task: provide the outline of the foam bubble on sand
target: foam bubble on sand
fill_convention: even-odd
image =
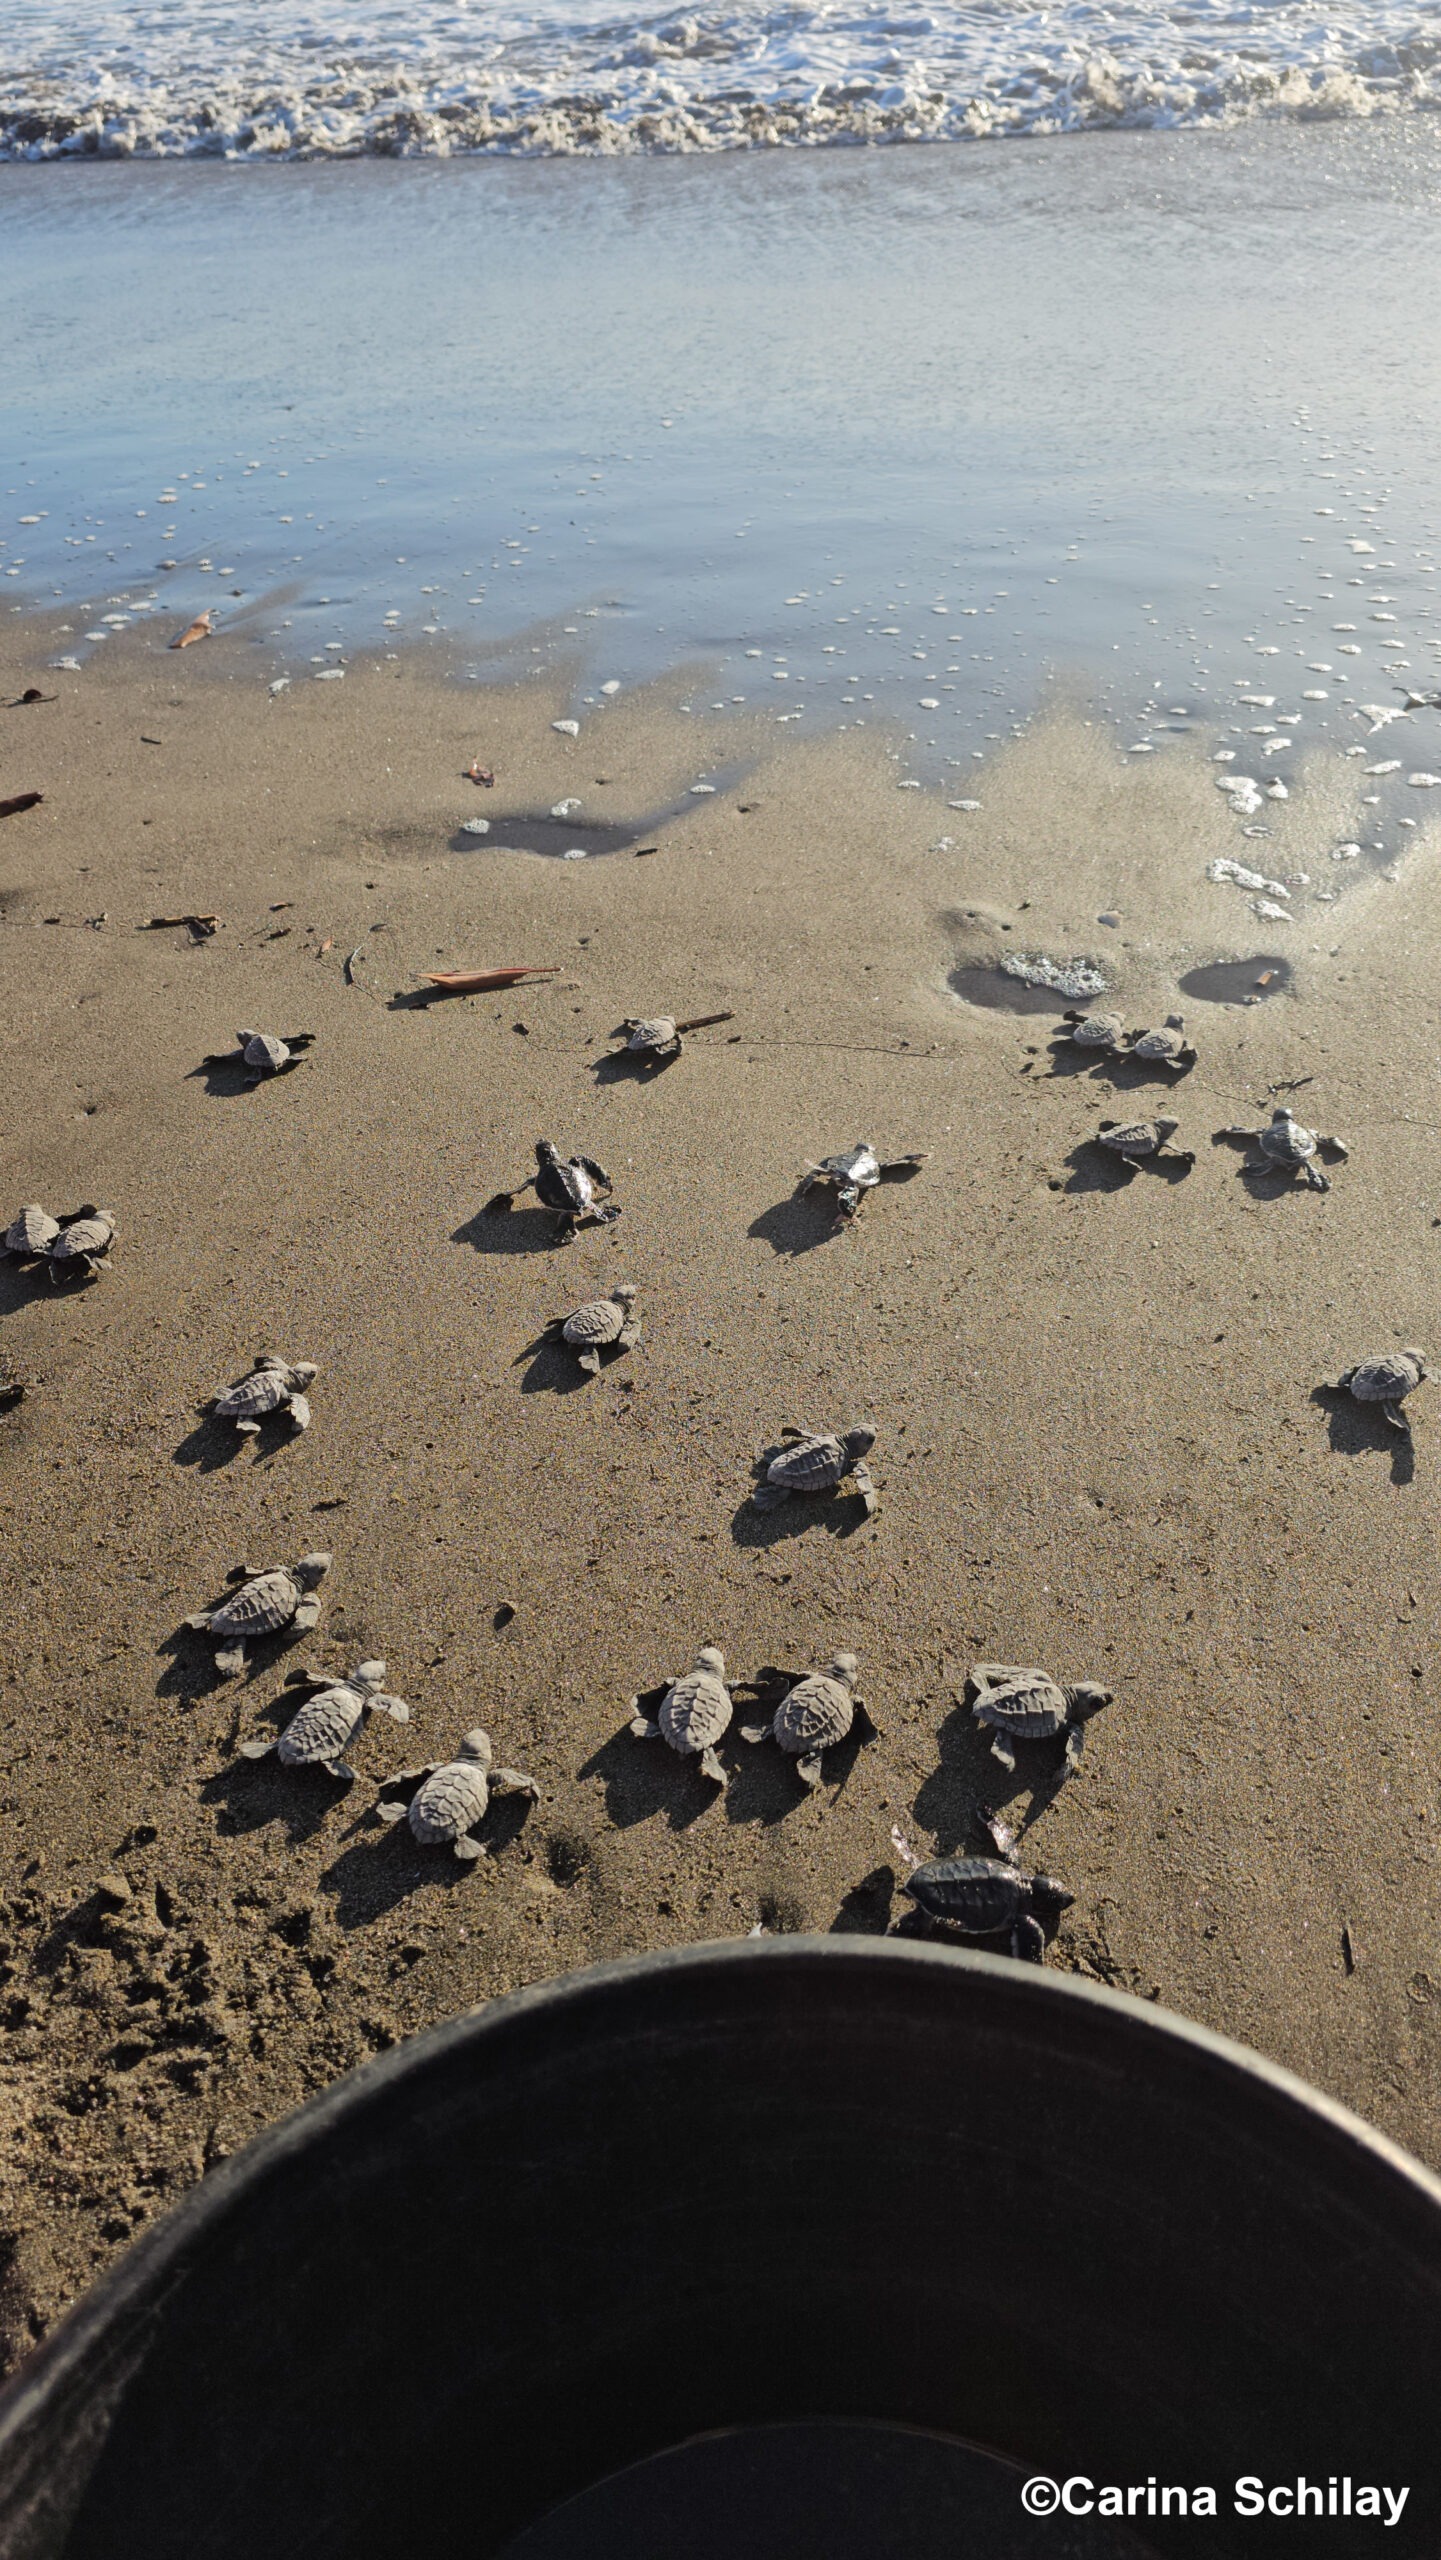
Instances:
[[[0,156],[438,156],[482,152],[536,156],[698,152],[746,147],[1042,136],[1101,129],[1373,117],[1441,105],[1441,27],[1395,0],[1353,0],[1342,23],[1291,0],[1153,0],[1000,11],[979,0],[936,0],[915,10],[843,0],[717,0],[717,5],[631,16],[598,10],[591,0],[417,0],[404,10],[388,0],[142,0],[11,0],[0,24]]]

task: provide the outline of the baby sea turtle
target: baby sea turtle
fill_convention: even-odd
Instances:
[[[1055,1920],[1076,1898],[1058,1881],[1046,1875],[1028,1876],[1009,1860],[972,1857],[938,1859],[913,1870],[902,1889],[913,1898],[924,1919],[969,1939],[1008,1935],[1011,1956],[1036,1963],[1042,1962],[1046,1940],[1043,1922]]]
[[[788,1688],[768,1723],[741,1727],[742,1739],[753,1745],[773,1738],[782,1750],[795,1758],[797,1778],[809,1789],[821,1782],[823,1752],[847,1740],[857,1710],[865,1711],[855,1691],[859,1665],[855,1656],[845,1651],[835,1656],[826,1671],[805,1675]]]
[[[310,1425],[311,1413],[304,1391],[318,1374],[316,1364],[305,1362],[291,1364],[269,1353],[259,1355],[252,1370],[213,1400],[212,1410],[218,1418],[233,1420],[240,1434],[257,1435],[264,1417],[286,1406],[293,1429],[303,1431]]]
[[[818,1184],[828,1184],[835,1189],[837,1223],[847,1223],[856,1216],[865,1193],[883,1181],[906,1180],[926,1160],[922,1154],[911,1154],[882,1163],[870,1142],[863,1139],[847,1150],[806,1166],[798,1189],[805,1195]]]
[[[726,1785],[726,1774],[714,1748],[731,1724],[732,1698],[724,1677],[724,1656],[719,1647],[707,1645],[698,1652],[691,1669],[678,1680],[668,1680],[654,1720],[643,1714],[639,1695],[631,1699],[631,1734],[642,1739],[663,1738],[679,1755],[699,1758],[702,1773],[716,1785]]]
[[[375,1810],[382,1823],[395,1824],[406,1818],[417,1842],[424,1847],[449,1843],[456,1858],[467,1863],[478,1859],[483,1852],[470,1833],[485,1815],[492,1791],[522,1792],[537,1802],[541,1791],[532,1777],[513,1769],[493,1767],[491,1742],[483,1729],[474,1728],[463,1737],[457,1758],[444,1764],[433,1763],[398,1772],[384,1783],[394,1787],[418,1779],[422,1782],[408,1804],[395,1800],[378,1803]]]
[[[46,1262],[50,1280],[55,1283],[98,1277],[107,1266],[109,1252],[116,1232],[115,1213],[88,1205],[64,1223],[47,1249]]]
[[[1430,1373],[1425,1353],[1413,1347],[1365,1358],[1331,1383],[1334,1392],[1347,1392],[1360,1401],[1380,1403],[1386,1421],[1409,1437],[1411,1426],[1402,1408],[1404,1400]]]
[[[1114,1693],[1097,1683],[1060,1684],[1041,1670],[980,1661],[972,1666],[966,1685],[976,1723],[990,1732],[992,1754],[1009,1773],[1015,1770],[1014,1742],[1064,1737],[1064,1775],[1078,1764],[1083,1744],[1085,1720],[1111,1703]]]
[[[765,1477],[752,1496],[753,1507],[762,1511],[773,1509],[793,1495],[808,1496],[834,1489],[849,1475],[861,1497],[869,1517],[878,1507],[878,1493],[864,1461],[878,1436],[874,1425],[863,1421],[842,1435],[789,1429],[781,1436],[789,1444],[765,1464]]]
[[[1276,1171],[1291,1180],[1299,1172],[1311,1189],[1324,1193],[1331,1188],[1329,1178],[1315,1161],[1319,1150],[1344,1159],[1350,1154],[1347,1145],[1337,1137],[1317,1134],[1301,1125],[1288,1107],[1277,1107],[1269,1124],[1257,1130],[1230,1126],[1218,1134],[1224,1138],[1249,1141],[1260,1152],[1243,1163],[1242,1172]]]
[[[1101,1053],[1114,1051],[1123,1039],[1123,1024],[1121,1018],[1113,1013],[1069,1008],[1062,1017],[1072,1028],[1056,1034],[1058,1040]]]
[[[621,1054],[629,1054],[643,1061],[659,1062],[671,1059],[680,1053],[683,1037],[702,1028],[718,1025],[734,1018],[733,1013],[726,1011],[707,1016],[678,1021],[670,1016],[627,1018],[612,1036],[623,1043]]]
[[[633,1284],[621,1284],[608,1297],[583,1303],[567,1316],[552,1319],[548,1330],[576,1352],[581,1370],[591,1374],[599,1373],[602,1351],[612,1346],[627,1351],[638,1338],[639,1329],[631,1313],[637,1292]]]
[[[537,1171],[514,1191],[497,1193],[486,1205],[487,1215],[508,1212],[521,1192],[533,1187],[541,1204],[555,1213],[557,1219],[556,1242],[569,1243],[582,1223],[610,1224],[622,1214],[618,1207],[598,1204],[608,1200],[612,1187],[609,1175],[595,1160],[581,1154],[564,1161],[552,1141],[542,1140],[536,1145]]]
[[[279,1036],[249,1029],[237,1031],[235,1048],[227,1052],[208,1055],[202,1063],[209,1068],[245,1068],[250,1085],[290,1071],[299,1063],[299,1054],[314,1044],[315,1034],[307,1033]]]
[[[332,1682],[327,1675],[297,1673],[290,1685],[308,1685],[313,1691],[278,1736],[252,1737],[239,1745],[242,1756],[258,1761],[273,1750],[284,1765],[319,1765],[332,1777],[354,1778],[355,1773],[343,1755],[369,1714],[383,1712],[401,1724],[409,1721],[410,1710],[406,1702],[384,1691],[385,1662],[367,1659],[346,1679]]]
[[[0,1239],[0,1249],[9,1256],[22,1260],[40,1260],[47,1257],[50,1247],[61,1232],[60,1223],[49,1215],[40,1205],[31,1203],[22,1208]]]
[[[1159,1118],[1152,1122],[1120,1123],[1109,1119],[1101,1121],[1095,1138],[1091,1142],[1124,1159],[1130,1164],[1166,1155],[1172,1160],[1188,1166],[1195,1163],[1194,1152],[1172,1149],[1170,1142],[1179,1125],[1175,1119]]]
[[[247,1641],[283,1630],[309,1630],[319,1621],[320,1605],[314,1591],[334,1560],[329,1553],[320,1552],[303,1555],[294,1567],[275,1567],[254,1574],[248,1566],[236,1567],[230,1578],[241,1586],[214,1610],[196,1612],[185,1621],[188,1627],[206,1631],[218,1640],[215,1668],[223,1674],[239,1673],[245,1666]]]
[[[1152,1029],[1141,1029],[1126,1034],[1126,1045],[1132,1058],[1167,1069],[1174,1079],[1190,1071],[1197,1061],[1197,1051],[1186,1039],[1183,1016],[1169,1015],[1163,1026]]]

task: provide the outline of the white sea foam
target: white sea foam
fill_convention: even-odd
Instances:
[[[1019,9],[979,0],[868,7],[855,0],[729,0],[683,12],[605,16],[586,0],[423,0],[353,9],[331,0],[9,0],[0,25],[0,157],[128,156],[611,155],[783,145],[978,139],[1111,128],[1233,124],[1257,118],[1362,118],[1441,106],[1441,0],[1420,7],[1356,0],[1335,18],[1289,0],[1186,0]]]

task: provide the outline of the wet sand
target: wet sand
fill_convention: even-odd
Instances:
[[[827,739],[681,716],[678,678],[618,700],[563,739],[564,677],[458,690],[423,656],[269,696],[252,649],[220,638],[179,658],[132,634],[82,677],[48,671],[52,635],[19,621],[4,636],[0,698],[38,682],[56,701],[0,712],[0,794],[42,789],[43,805],[0,823],[6,1219],[26,1200],[116,1211],[112,1271],[75,1294],[3,1265],[0,1352],[27,1392],[0,1421],[4,1538],[0,2216],[9,2361],[203,2168],[370,2052],[491,1994],[612,1953],[766,1929],[885,1929],[905,1910],[893,1825],[920,1855],[974,1848],[982,1801],[1032,1821],[1020,1851],[1076,1891],[1048,1961],[1164,2002],[1292,2066],[1435,2164],[1440,1985],[1431,1738],[1437,1670],[1436,1389],[1419,1391],[1414,1454],[1367,1411],[1313,1391],[1369,1349],[1437,1338],[1436,827],[1422,825],[1404,865],[1278,927],[1203,876],[1217,854],[1323,878],[1316,848],[1355,831],[1357,766],[1318,761],[1260,849],[1242,839],[1198,747],[1139,763],[1062,705],[967,781],[977,812],[905,790],[879,729]],[[880,1732],[807,1797],[777,1752],[727,1742],[728,1793],[628,1730],[627,1702],[713,1641],[735,1676],[855,1650]],[[1284,953],[1292,983],[1252,1005],[1185,1003],[1201,1063],[1178,1088],[1052,1055],[1055,1014],[967,1002],[948,982],[1014,948],[1101,957],[1129,1022],[1160,1021],[1192,971]],[[472,1869],[374,1821],[376,1783],[398,1764],[446,1757],[475,1722],[543,1789],[536,1809],[497,1805]],[[380,1654],[413,1719],[360,1736],[355,1785],[239,1757],[301,1660],[339,1672]],[[1077,1777],[1053,1800],[1055,1753],[1036,1747],[1007,1782],[957,1700],[977,1655],[1110,1684]],[[331,1548],[318,1633],[225,1683],[185,1620],[239,1562],[276,1563]],[[839,1426],[874,1417],[878,1517],[850,1499],[749,1510],[754,1457],[788,1424]],[[558,1252],[539,1213],[482,1214],[547,1134],[608,1166],[623,1217]],[[1249,1188],[1218,1128],[1254,1120],[1287,1078],[1302,1116],[1351,1143],[1328,1197]],[[310,1433],[244,1444],[196,1409],[265,1346],[319,1363]],[[804,1162],[861,1136],[928,1161],[841,1233],[793,1190]],[[639,1287],[640,1344],[593,1381],[537,1341],[546,1318],[623,1279]],[[1102,1117],[1174,1111],[1196,1167],[1117,1175],[1082,1144]],[[612,1025],[655,1010],[735,1014],[650,1080],[606,1065]],[[317,1035],[299,1071],[251,1093],[199,1067],[241,1024]],[[570,795],[623,849],[572,864],[502,845]],[[502,996],[414,1002],[427,968],[558,963],[556,979]],[[137,924],[191,910],[221,916],[213,940]]]

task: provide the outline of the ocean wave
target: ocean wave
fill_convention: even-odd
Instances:
[[[159,5],[91,6],[76,0],[11,0],[0,35],[0,158],[13,161],[80,157],[611,156],[797,146],[995,139],[1129,128],[1233,125],[1248,121],[1374,118],[1441,107],[1441,4],[1405,14],[1376,0],[1329,20],[1300,5],[1183,0],[1173,7],[1084,5],[1022,11],[978,3],[914,8],[730,5],[639,19],[598,18],[578,0],[550,0],[532,12],[483,0],[421,0],[403,11],[379,5],[360,16],[323,0],[159,0]]]

